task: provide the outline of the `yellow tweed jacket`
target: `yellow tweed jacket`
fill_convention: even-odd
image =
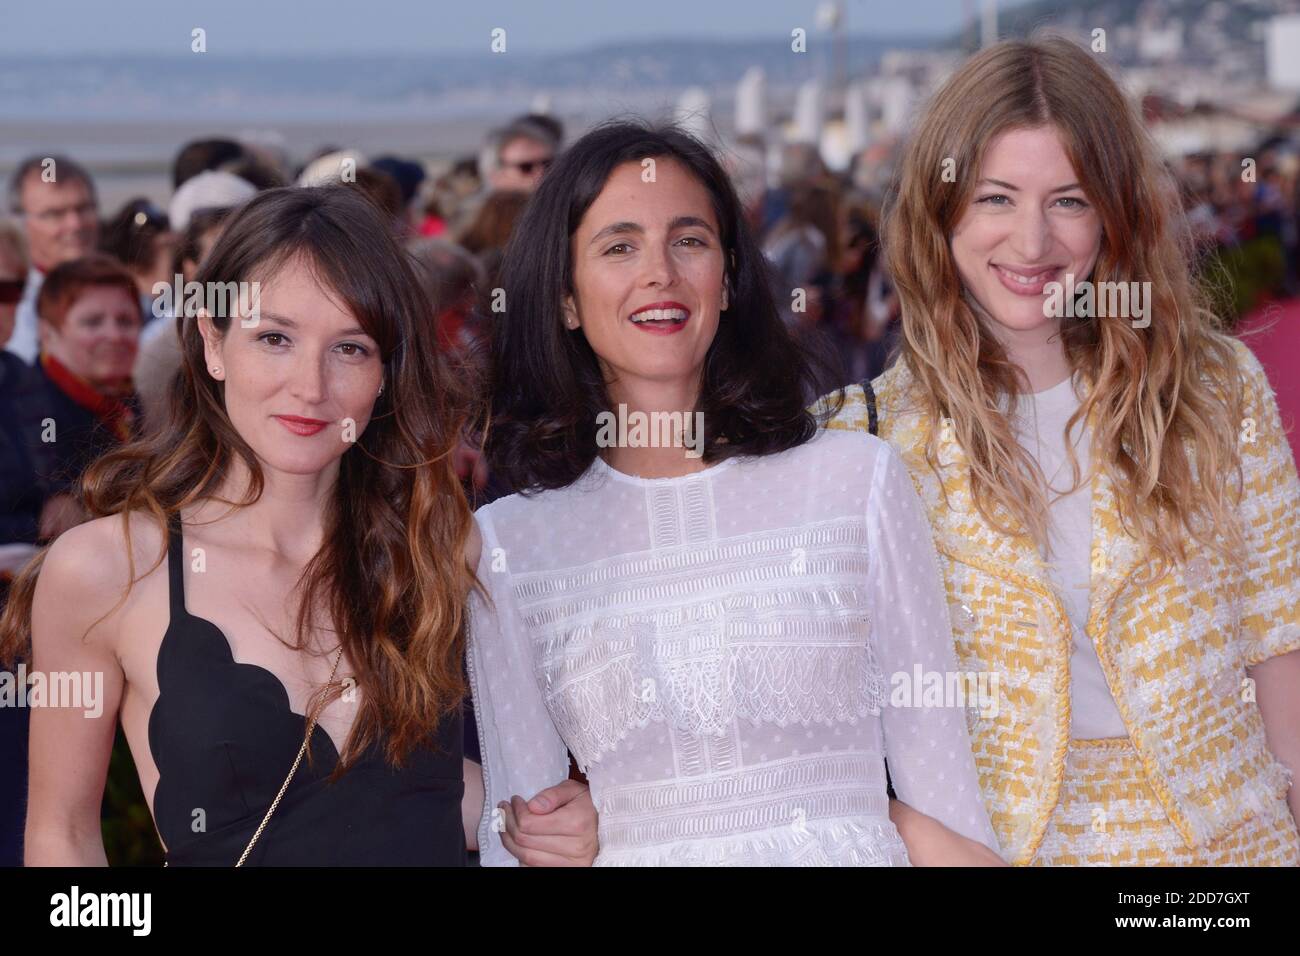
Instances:
[[[1208,844],[1286,795],[1290,774],[1270,753],[1246,667],[1300,647],[1300,582],[1296,571],[1300,543],[1300,484],[1271,388],[1254,354],[1238,342],[1248,418],[1241,430],[1245,490],[1238,503],[1251,548],[1245,573],[1232,574],[1214,552],[1191,549],[1188,561],[1145,588],[1131,581],[1141,562],[1135,540],[1122,529],[1112,482],[1103,474],[1092,481],[1092,577],[1087,627],[1121,714],[1151,784],[1188,846]],[[944,572],[960,667],[998,674],[1000,696],[996,716],[971,715],[971,736],[986,802],[1007,860],[1022,865],[1033,859],[1058,800],[1070,730],[1069,662],[1072,638],[1068,617],[1037,550],[1029,539],[994,532],[973,505],[966,458],[948,429],[940,427],[938,476],[924,458],[933,423],[919,412],[913,377],[901,361],[873,382],[879,415],[879,435],[902,455],[927,509]],[[864,391],[855,385],[829,428],[867,429]]]

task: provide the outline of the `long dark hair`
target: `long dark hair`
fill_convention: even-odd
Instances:
[[[475,577],[462,556],[473,520],[451,461],[467,405],[460,386],[446,371],[436,346],[431,309],[405,253],[371,203],[346,184],[311,188],[280,188],[261,193],[233,214],[195,279],[202,284],[264,280],[292,258],[304,261],[379,345],[386,384],[367,427],[341,458],[336,488],[327,507],[323,545],[304,570],[293,646],[302,648],[313,624],[332,625],[354,667],[364,703],[338,771],[350,766],[368,746],[382,738],[389,761],[398,766],[463,701],[463,605]],[[81,494],[91,516],[122,515],[132,584],[138,580],[131,557],[129,512],[151,515],[162,530],[163,544],[155,569],[167,554],[168,519],[199,499],[216,497],[237,456],[252,478],[242,506],[256,502],[263,490],[263,474],[255,454],[240,436],[224,410],[223,384],[208,375],[196,319],[178,316],[183,364],[170,383],[168,422],[99,459],[82,477]],[[0,659],[13,659],[28,650],[33,595],[44,551],[17,578],[0,629]],[[233,319],[225,309],[212,324],[225,335]],[[338,694],[338,687],[318,693],[314,708]],[[314,621],[310,609],[326,609],[329,622]]]
[[[561,300],[574,292],[569,240],[615,168],[622,163],[669,157],[688,168],[709,192],[720,228],[730,300],[705,359],[698,411],[704,413],[703,461],[710,462],[735,455],[767,455],[797,446],[815,435],[819,422],[806,406],[816,397],[818,361],[798,344],[781,320],[773,298],[766,262],[746,223],[740,201],[724,168],[704,144],[679,128],[617,119],[594,128],[565,151],[541,182],[507,246],[497,288],[504,293],[505,311],[493,313],[491,297],[482,306],[491,335],[490,384],[491,408],[485,445],[494,473],[515,490],[528,492],[569,486],[590,467],[597,455],[597,415],[610,407],[599,360],[582,333],[563,329]]]

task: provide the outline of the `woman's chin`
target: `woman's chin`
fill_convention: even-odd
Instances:
[[[1044,301],[1042,297],[1031,300],[1023,300],[1011,302],[998,301],[993,316],[998,325],[1008,332],[1021,334],[1053,328],[1058,320],[1045,314]]]
[[[338,456],[331,456],[299,454],[285,454],[284,449],[278,449],[275,454],[267,455],[259,454],[258,457],[264,468],[282,475],[300,477],[317,475],[338,461]]]

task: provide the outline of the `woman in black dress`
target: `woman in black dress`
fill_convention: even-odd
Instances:
[[[63,534],[18,577],[0,629],[0,658],[23,658],[47,696],[33,708],[25,859],[28,864],[103,864],[98,811],[116,722],[119,716],[170,863],[204,865],[462,865],[482,800],[476,767],[462,756],[464,608],[481,547],[451,462],[465,403],[438,355],[428,304],[403,253],[374,209],[347,185],[263,192],[234,217],[196,278],[204,292],[178,308],[184,365],[171,382],[171,419],[93,464],[82,480],[83,501],[94,519]],[[515,800],[503,843],[534,863],[586,863],[594,856],[595,815],[582,784],[559,781],[529,801]]]

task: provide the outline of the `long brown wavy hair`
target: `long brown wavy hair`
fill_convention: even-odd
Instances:
[[[273,189],[258,195],[232,217],[195,279],[200,283],[236,283],[269,276],[290,260],[305,262],[379,345],[386,384],[367,427],[341,458],[337,482],[326,512],[324,542],[302,572],[294,638],[281,640],[298,649],[307,648],[314,608],[326,610],[364,692],[357,722],[337,771],[341,773],[371,744],[382,739],[389,762],[399,767],[412,750],[429,742],[441,719],[460,708],[464,695],[464,601],[476,580],[463,555],[473,519],[450,458],[467,413],[467,392],[449,372],[436,346],[432,309],[406,256],[377,211],[348,185]],[[163,532],[163,549],[148,574],[166,557],[169,518],[202,498],[217,499],[234,462],[241,459],[252,477],[241,507],[259,500],[265,482],[259,462],[226,415],[222,383],[208,375],[197,320],[178,315],[183,361],[170,384],[169,420],[99,459],[83,475],[80,494],[91,517],[122,515],[132,587],[137,580],[130,544],[130,512],[152,516]],[[33,592],[47,549],[40,552],[16,580],[0,627],[0,658],[13,660],[29,653]],[[342,692],[338,683],[313,697],[316,710]],[[228,309],[212,323],[224,335],[232,322]]]
[[[947,418],[968,459],[975,505],[991,525],[1009,536],[1026,534],[1045,547],[1047,493],[1041,470],[1016,439],[1005,411],[1022,395],[1019,371],[965,297],[949,240],[972,198],[987,148],[1004,131],[1052,126],[1058,130],[1084,193],[1100,217],[1103,234],[1092,282],[1151,282],[1150,325],[1144,329],[1114,318],[1063,320],[1061,338],[1070,364],[1092,387],[1067,427],[1092,414],[1092,461],[1112,477],[1125,526],[1149,551],[1153,572],[1186,558],[1185,543],[1191,537],[1231,559],[1240,555],[1244,541],[1232,502],[1242,479],[1236,438],[1242,415],[1242,384],[1231,340],[1208,309],[1191,267],[1193,248],[1174,184],[1141,120],[1117,84],[1089,52],[1063,37],[1001,42],[970,58],[932,97],[905,149],[885,215],[884,253],[903,308],[900,355],[919,384],[924,411],[934,422]],[[1072,447],[1070,453],[1076,488],[1084,480]],[[947,159],[955,160],[955,181],[942,176]],[[936,460],[935,429],[927,453],[932,467]]]

